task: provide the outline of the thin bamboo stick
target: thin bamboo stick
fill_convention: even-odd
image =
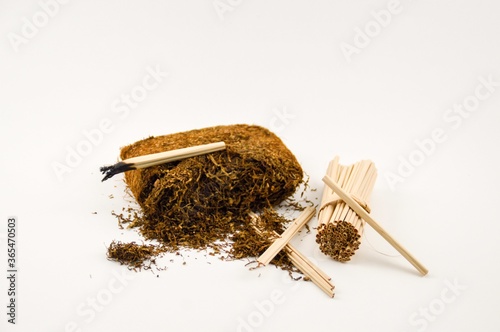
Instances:
[[[106,176],[101,180],[104,181],[119,173],[131,170],[150,167],[187,158],[222,150],[226,149],[226,146],[224,142],[216,142],[214,143],[206,144],[168,151],[146,155],[130,158],[122,161],[110,166],[105,166],[100,168],[101,172]]]
[[[311,268],[308,262],[310,262],[309,260],[305,260],[296,256],[293,252],[289,254],[289,258],[296,267],[307,276],[322,290],[330,297],[334,297],[334,286],[329,282],[331,281],[326,280],[319,275],[318,279],[318,274],[315,270]]]
[[[323,179],[324,183],[326,184],[334,191],[365,221],[373,228],[387,241],[411,263],[422,275],[426,275],[428,271],[423,265],[400,244],[381,226],[372,218],[368,212],[367,212],[345,191],[332,179],[327,175]]]
[[[309,207],[304,210],[280,236],[278,239],[276,239],[273,243],[257,260],[260,264],[266,265],[281,251],[294,235],[313,217],[315,213],[315,209],[313,207]]]
[[[325,208],[319,211],[318,216],[318,224],[320,225],[324,223],[328,220],[329,220],[329,215],[334,211],[329,207],[331,206],[326,206]],[[325,201],[329,201],[331,196],[333,192],[328,186],[324,186],[322,196],[322,202]],[[332,160],[328,165],[327,172],[328,175],[332,174],[333,162]]]
[[[330,282],[331,278],[305,256],[301,253],[291,244],[287,243],[283,250],[284,250],[294,266],[298,268],[302,273],[310,278],[312,282],[318,286],[322,290],[330,297],[334,297],[334,285]],[[252,219],[252,224],[257,233],[261,235],[263,234],[261,230],[256,226],[256,219],[259,218],[256,214],[252,213],[249,215]],[[275,232],[274,233],[278,238],[279,234]]]
[[[320,245],[320,250],[337,260],[344,261],[349,260],[359,246],[359,239],[363,233],[364,221],[330,188],[323,190],[329,195],[324,195],[322,200],[318,222],[318,232],[316,240]],[[357,202],[369,211],[368,202],[373,189],[377,173],[373,162],[366,160],[347,166],[339,165],[339,158],[337,155],[330,163],[327,171],[327,175],[336,180],[339,185],[346,191],[350,193]],[[336,166],[335,173],[332,170],[331,163]]]

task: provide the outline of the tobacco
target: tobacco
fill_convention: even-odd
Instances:
[[[134,242],[128,243],[123,243],[119,241],[112,241],[108,248],[107,253],[108,259],[116,261],[123,265],[127,265],[131,270],[144,269],[146,270],[151,268],[151,264],[155,264],[155,258],[163,252],[161,247],[150,244],[138,244]]]
[[[195,249],[211,249],[217,253],[226,252],[228,260],[259,256],[270,244],[269,238],[257,234],[250,223],[249,213],[262,213],[261,229],[265,234],[282,233],[289,221],[273,211],[281,203],[292,209],[303,209],[291,197],[303,181],[303,171],[296,158],[276,135],[263,127],[248,125],[230,125],[199,129],[167,135],[147,138],[122,148],[120,156],[122,160],[161,152],[224,141],[226,149],[141,169],[130,170],[125,173],[125,183],[140,207],[140,213],[135,215],[129,227],[137,227],[146,240],[159,240],[164,250],[173,252],[182,248]],[[291,270],[292,264],[284,253],[279,253],[272,263]]]

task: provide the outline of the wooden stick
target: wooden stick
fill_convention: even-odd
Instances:
[[[288,256],[294,265],[303,273],[307,276],[322,290],[330,297],[334,297],[334,287],[329,280],[331,279],[326,279],[322,276],[322,272],[318,271],[316,267],[312,266],[312,262],[310,262],[307,258],[298,256],[296,252],[289,248],[294,248],[289,244],[286,245],[285,250],[290,250],[290,252],[287,251]]]
[[[293,259],[303,261],[310,271],[314,270],[315,272],[319,277],[319,278],[324,280],[328,282],[332,279],[329,276],[318,267],[313,264],[310,260],[295,248],[292,244],[288,243],[285,247],[284,250],[291,256],[296,257]],[[331,288],[333,289],[333,285],[331,285],[332,287]],[[309,272],[307,271],[302,271],[305,272]]]
[[[321,207],[318,213],[318,226],[325,224],[329,221],[332,214],[334,210],[332,205],[330,204]],[[333,191],[327,186],[324,186],[323,191],[322,198],[321,202],[330,202],[334,195]],[[339,157],[338,156],[328,164],[327,175],[333,176],[333,174],[336,174],[336,170],[338,166]]]
[[[102,181],[104,181],[110,178],[116,174],[131,170],[150,167],[174,161],[196,156],[222,150],[226,149],[226,146],[224,142],[217,142],[208,144],[195,146],[179,149],[146,155],[130,158],[122,161],[110,166],[101,167],[100,170],[105,175]]]
[[[280,236],[279,238],[275,240],[272,244],[257,260],[261,265],[267,265],[286,245],[295,234],[313,217],[315,213],[315,209],[312,207],[307,207],[292,223]]]
[[[324,192],[328,195],[323,195],[321,204],[320,213],[318,220],[318,232],[316,240],[320,245],[320,250],[324,253],[339,261],[348,261],[360,244],[359,238],[363,232],[365,222],[331,189],[326,184]],[[362,206],[367,210],[370,197],[377,174],[374,164],[369,160],[364,160],[348,166],[340,165],[338,156],[336,156],[330,163],[326,175],[333,179],[346,191]]]
[[[302,254],[293,246],[288,242],[284,248],[287,255],[291,261],[294,266],[298,268],[302,273],[310,278],[312,282],[325,292],[329,297],[334,297],[334,285],[330,282],[331,278],[325,273],[311,262],[307,257]],[[256,226],[256,221],[257,215],[251,212],[251,217],[253,222],[253,226],[258,234],[262,235],[262,231]],[[280,234],[273,232],[278,238]]]
[[[322,205],[318,213],[318,226],[325,225],[333,218],[336,211],[334,203],[333,203],[338,196],[327,186],[324,186],[323,194],[321,202]],[[339,156],[336,156],[329,164],[326,174],[334,178],[339,178],[340,174]]]
[[[336,192],[339,196],[343,200],[364,220],[373,228],[400,253],[423,275],[427,275],[428,270],[415,258],[401,245],[390,235],[371,217],[369,213],[364,210],[355,200],[334,181],[327,175],[323,178],[323,182],[329,186],[332,190]]]

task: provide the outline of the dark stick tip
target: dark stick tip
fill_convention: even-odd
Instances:
[[[118,162],[118,163],[108,166],[104,166],[100,167],[100,169],[101,173],[105,175],[101,181],[102,182],[103,182],[117,174],[121,173],[126,171],[135,169],[135,167],[133,167],[133,165],[122,162]]]

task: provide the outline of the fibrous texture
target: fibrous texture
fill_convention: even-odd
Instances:
[[[145,238],[159,240],[168,248],[175,250],[180,247],[197,248],[213,247],[218,241],[241,240],[244,234],[255,234],[250,225],[248,216],[250,212],[260,212],[282,202],[294,193],[303,178],[303,172],[296,158],[276,135],[263,127],[248,125],[227,125],[194,130],[162,136],[148,138],[122,148],[121,153],[122,159],[221,141],[225,142],[226,150],[206,154],[148,168],[129,171],[124,174],[127,185],[141,207],[142,217],[136,222]],[[276,225],[269,225],[269,232],[277,229]]]

